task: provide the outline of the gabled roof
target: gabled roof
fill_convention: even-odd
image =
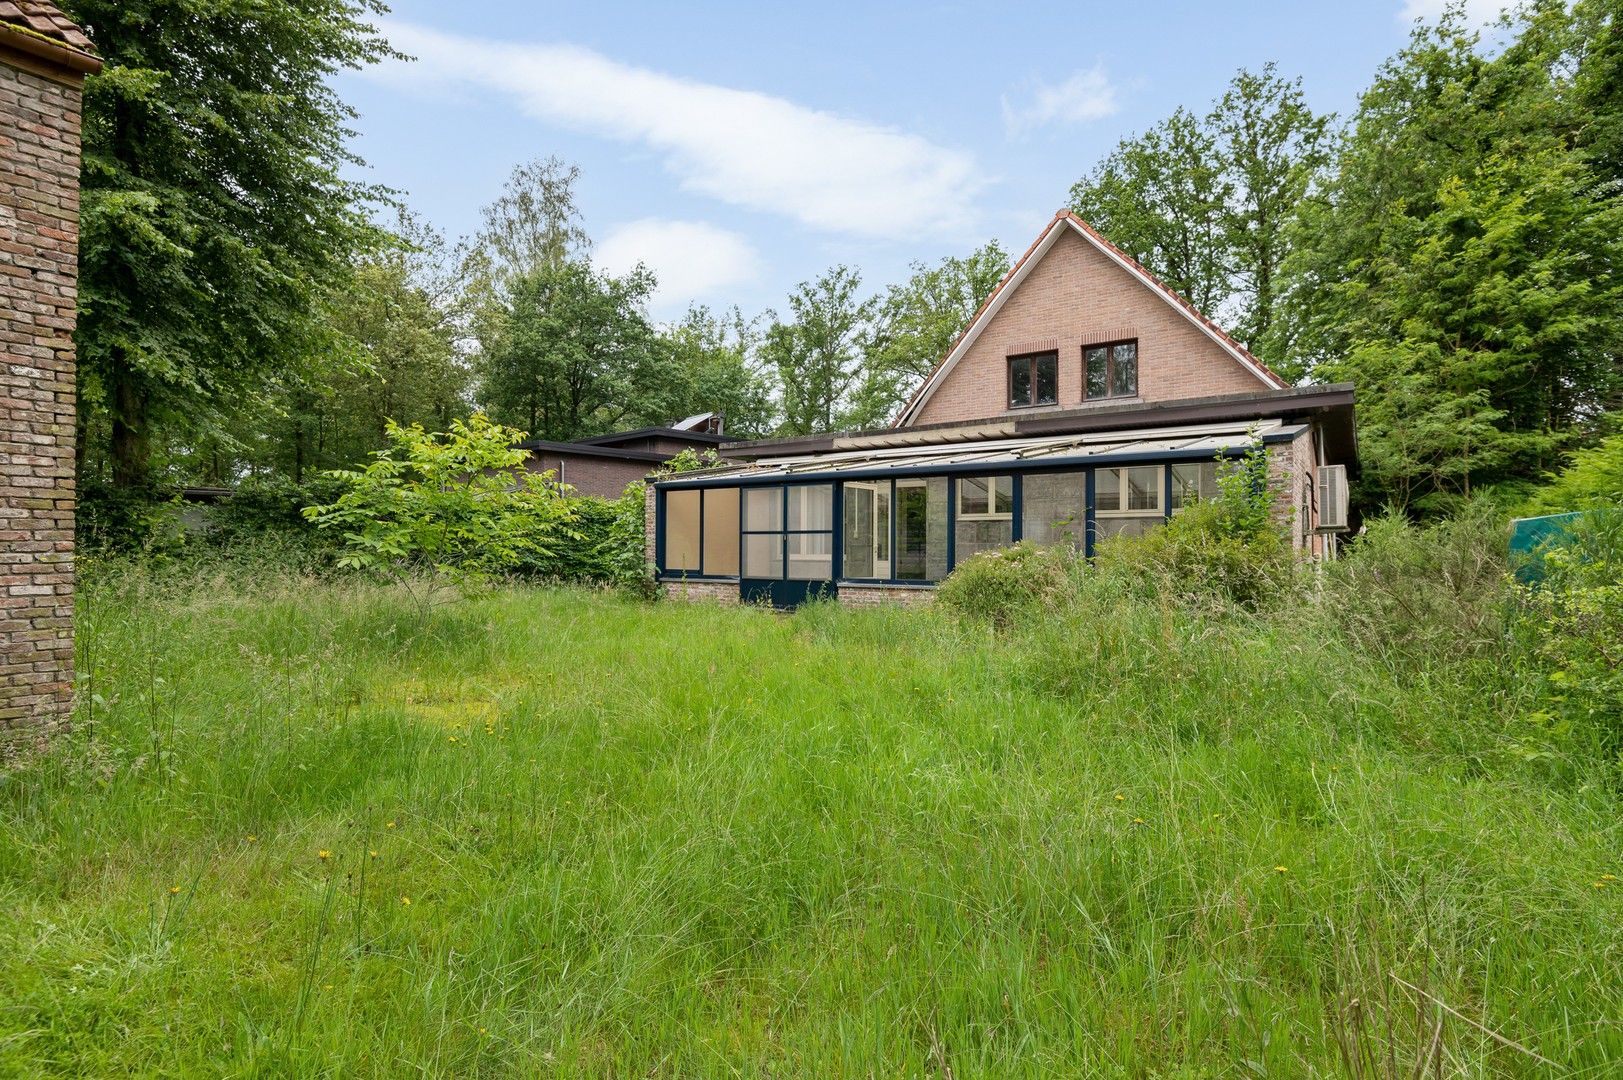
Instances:
[[[1288,387],[1288,383],[1170,287],[1068,209],[1060,210],[989,296],[947,353],[922,383],[894,422],[895,427],[907,426],[1031,270],[1048,252],[1064,230],[1071,229],[1167,303],[1255,376],[1267,387],[1277,389]]]
[[[102,65],[88,36],[53,3],[43,0],[0,0],[0,42],[81,73],[95,73]]]

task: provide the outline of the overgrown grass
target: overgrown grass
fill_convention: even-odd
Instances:
[[[1623,1060],[1623,900],[1620,797],[1600,775],[1552,773],[1508,750],[1526,699],[1513,670],[1484,657],[1421,669],[1367,663],[1307,620],[1195,615],[1164,604],[1107,598],[1015,634],[959,626],[935,613],[813,607],[796,614],[624,601],[608,594],[507,588],[437,612],[422,630],[406,597],[357,583],[233,576],[198,581],[111,574],[81,595],[81,706],[72,738],[0,784],[0,1075],[1300,1076],[1409,1073],[1422,1058],[1449,1076],[1612,1076]]]

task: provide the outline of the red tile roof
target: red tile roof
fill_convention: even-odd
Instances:
[[[1278,389],[1291,385],[1174,290],[1145,268],[1134,258],[1112,243],[1079,216],[1069,209],[1061,209],[1053,218],[992,291],[931,371],[915,390],[891,426],[902,426],[927,390],[931,380],[975,328],[977,324],[1054,228],[1067,221],[1074,225],[1094,243],[1134,269],[1167,300],[1186,312],[1235,353],[1245,358],[1272,380]]]
[[[0,0],[0,23],[8,28],[16,27],[82,53],[94,53],[93,45],[80,27],[71,20],[50,0]]]

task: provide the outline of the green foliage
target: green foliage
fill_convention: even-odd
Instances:
[[[742,439],[770,435],[774,412],[771,377],[757,357],[757,321],[746,320],[736,307],[718,316],[703,306],[695,306],[661,336],[661,344],[666,353],[662,373],[634,411],[635,422],[647,426],[660,426],[680,418],[705,412],[720,412],[728,434]]]
[[[1535,493],[1522,509],[1522,516],[1528,516],[1609,507],[1623,506],[1623,431],[1603,439],[1597,446],[1576,451],[1565,468]]]
[[[914,262],[908,281],[888,288],[875,313],[875,325],[867,347],[864,379],[856,409],[862,424],[877,424],[889,419],[940,362],[1010,268],[1009,255],[994,241],[964,257],[948,257],[933,265]]]
[[[328,474],[344,488],[336,501],[304,509],[305,517],[321,528],[341,532],[345,544],[338,565],[373,572],[405,584],[424,582],[428,596],[439,581],[471,582],[517,569],[525,559],[547,558],[560,535],[568,535],[573,514],[551,475],[525,469],[526,451],[514,448],[524,435],[476,414],[467,421],[453,421],[447,433],[428,433],[419,426],[405,428],[391,422],[388,427],[389,445],[363,471],[339,470]]]
[[[652,598],[653,580],[646,557],[645,486],[638,482],[631,484],[617,501],[590,496],[569,498],[570,529],[546,551],[522,558],[518,570],[524,575],[552,582],[615,586],[633,595]]]
[[[661,382],[666,357],[644,310],[655,283],[652,274],[640,266],[622,278],[598,272],[584,262],[564,262],[524,272],[511,280],[500,319],[483,327],[478,399],[496,420],[520,427],[539,439],[562,441],[613,431]]]
[[[1217,500],[1197,503],[1181,511],[1165,525],[1141,536],[1109,538],[1098,542],[1094,562],[1095,574],[1110,587],[1121,587],[1133,595],[1170,598],[1186,604],[1234,604],[1252,611],[1295,599],[1296,556],[1283,529],[1270,524],[1252,531],[1236,530],[1234,513]]]
[[[1577,751],[1623,764],[1623,509],[1614,508],[1593,512],[1570,527],[1561,542],[1542,553],[1543,574],[1539,583],[1519,590],[1529,632],[1543,666],[1547,690],[1545,707],[1530,716],[1540,735],[1561,749],[1576,745]]]
[[[1241,70],[1204,116],[1182,108],[1141,135],[1126,139],[1089,174],[1071,188],[1071,206],[1085,219],[1203,311],[1233,310],[1235,334],[1266,360],[1289,370],[1289,342],[1276,325],[1282,264],[1289,250],[1288,231],[1296,209],[1324,162],[1329,117],[1315,115],[1305,103],[1300,81],[1281,78],[1271,62],[1259,73]]]
[[[1371,519],[1343,557],[1324,566],[1325,611],[1362,654],[1393,668],[1412,669],[1434,657],[1485,658],[1503,654],[1510,620],[1507,602],[1508,532],[1503,514],[1489,501],[1477,498],[1454,516],[1422,527],[1394,510]]]
[[[781,421],[779,434],[791,435],[830,431],[871,420],[851,414],[852,399],[862,382],[864,353],[877,303],[873,299],[860,297],[861,280],[859,272],[842,265],[834,267],[815,282],[802,282],[789,297],[791,321],[776,321],[766,330],[761,350],[763,360],[777,375],[781,396]]]
[[[152,453],[170,441],[230,435],[223,418],[240,402],[259,396],[271,382],[300,370],[332,334],[321,317],[321,303],[355,254],[374,239],[362,205],[381,193],[344,177],[359,160],[346,147],[353,112],[333,91],[331,75],[395,55],[366,19],[384,10],[376,0],[341,0],[245,5],[225,0],[73,0],[63,6],[87,30],[107,67],[85,80],[78,344],[81,407],[109,441],[93,449],[120,488],[147,484]]]
[[[1024,619],[1039,617],[1056,611],[1076,596],[1082,563],[1072,548],[1066,545],[1040,547],[1023,542],[1010,547],[983,552],[959,564],[938,587],[935,604],[963,618],[1006,629]]]

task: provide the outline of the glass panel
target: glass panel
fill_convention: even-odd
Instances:
[[[993,494],[994,500],[993,513],[1003,515],[1012,515],[1013,509],[1013,476],[1001,476],[993,478]]]
[[[1009,546],[1012,542],[1012,517],[998,518],[958,519],[955,528],[955,563],[959,565],[980,552]]]
[[[1057,354],[1051,353],[1035,358],[1035,403],[1040,405],[1057,403],[1058,358]]]
[[[686,570],[696,572],[700,570],[700,502],[701,494],[699,490],[670,490],[665,495],[665,569],[670,570]]]
[[[1099,469],[1096,474],[1095,497],[1095,512],[1101,514],[1121,511],[1122,468]]]
[[[1134,511],[1152,511],[1160,509],[1164,474],[1161,466],[1127,468],[1128,502],[1128,509]]]
[[[1108,380],[1108,348],[1092,348],[1084,351],[1086,374],[1086,397],[1091,398],[1108,396],[1109,391]]]
[[[833,484],[789,487],[789,519],[787,529],[791,531],[832,530],[833,524],[832,506]]]
[[[783,575],[783,534],[779,533],[764,534],[745,534],[743,538],[743,569],[742,576],[750,578],[781,579]]]
[[[1174,512],[1198,500],[1214,498],[1217,492],[1216,481],[1216,461],[1172,465],[1172,508]]]
[[[744,490],[744,530],[781,530],[783,489],[779,487],[751,487]]]
[[[924,479],[897,480],[895,500],[896,532],[895,577],[900,580],[938,580],[947,574],[947,480],[943,477]]]
[[[1154,516],[1135,516],[1131,517],[1098,518],[1095,527],[1095,541],[1117,537],[1130,537],[1143,536],[1164,523],[1162,518]]]
[[[1068,542],[1080,547],[1084,523],[1085,473],[1069,473],[1027,474],[1023,480],[1022,532],[1025,539],[1039,545]]]
[[[832,533],[791,533],[787,535],[788,549],[788,580],[831,580],[833,576],[832,555]]]
[[[1010,407],[1025,406],[1031,404],[1031,364],[1028,358],[1017,358],[1010,361]]]
[[[1131,396],[1137,393],[1137,345],[1133,342],[1114,345],[1114,359],[1111,392],[1112,396]]]
[[[890,524],[889,519],[890,486],[888,482],[874,483],[847,482],[844,487],[844,523],[843,576],[847,578],[888,578],[890,574],[889,559]]]
[[[739,560],[739,489],[735,488],[707,489],[704,494],[703,541],[703,572],[708,575],[737,575]]]
[[[958,509],[959,515],[983,515],[987,513],[989,505],[986,478],[965,477],[958,480],[959,504]]]

